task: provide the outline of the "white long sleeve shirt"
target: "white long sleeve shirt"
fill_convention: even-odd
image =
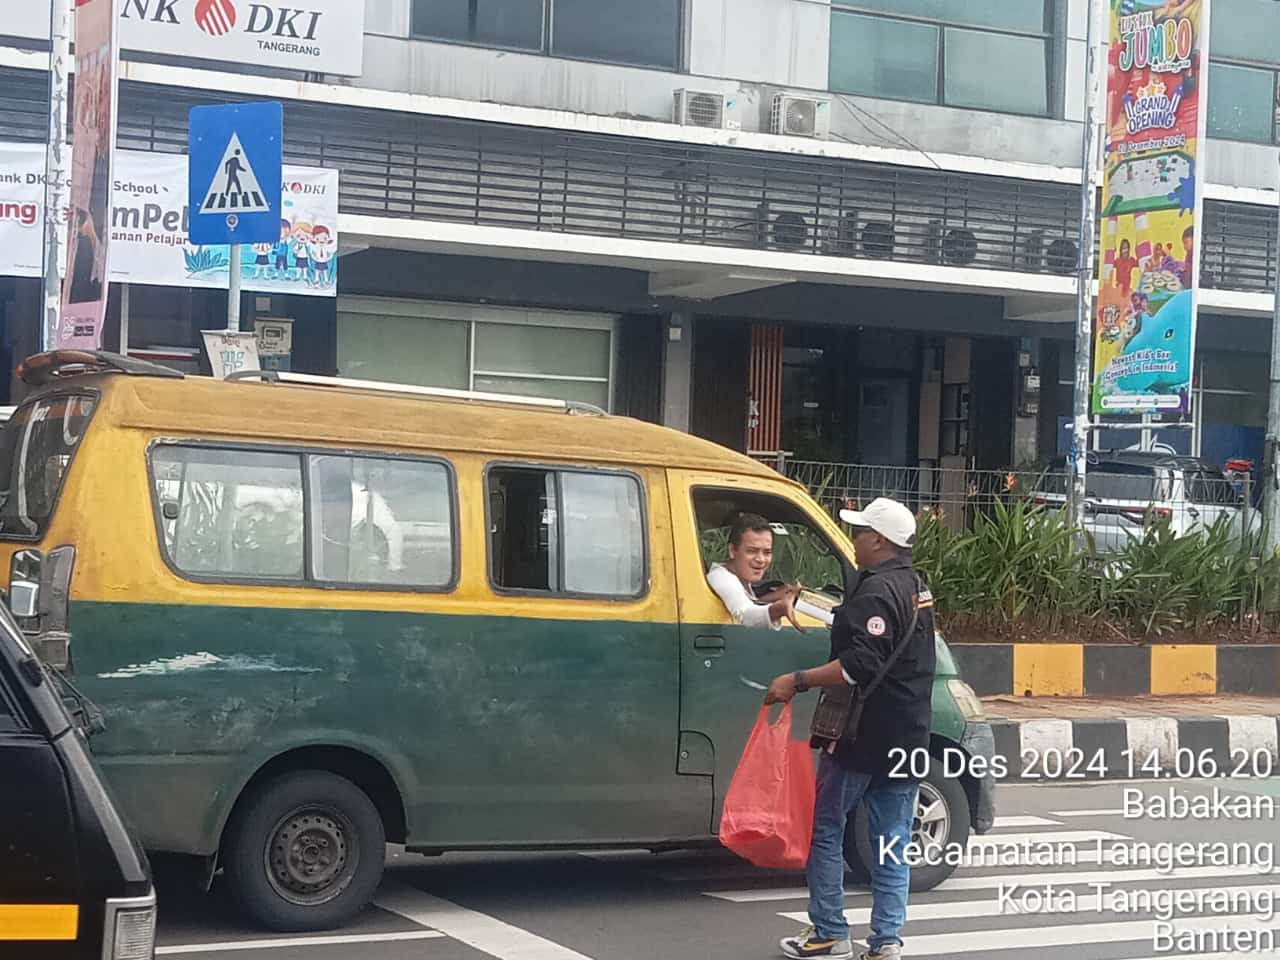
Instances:
[[[774,630],[780,630],[782,626],[781,621],[775,622],[770,618],[768,606],[757,602],[740,578],[721,564],[717,563],[712,565],[707,575],[708,583],[723,602],[734,621],[745,626],[758,627],[768,627]]]

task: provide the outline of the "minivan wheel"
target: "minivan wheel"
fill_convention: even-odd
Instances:
[[[941,761],[931,756],[928,771],[919,786],[911,840],[922,847],[940,844],[947,849],[965,850],[970,833],[971,815],[967,794],[957,778],[942,776]],[[860,804],[846,831],[845,856],[854,880],[866,883],[870,878],[869,866],[878,854],[878,844],[873,846],[869,833],[869,819],[864,804]],[[910,889],[915,892],[931,890],[948,878],[957,868],[953,865],[942,863],[935,865],[917,865],[911,869]]]
[[[364,792],[346,779],[327,772],[307,771],[287,774],[269,782],[247,798],[230,825],[224,847],[224,868],[231,891],[245,912],[261,924],[275,931],[305,931],[331,929],[347,923],[370,902],[384,871],[385,829],[376,808]]]

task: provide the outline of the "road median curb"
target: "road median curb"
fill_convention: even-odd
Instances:
[[[1146,645],[1063,643],[958,643],[948,645],[964,678],[980,696],[1004,695],[1035,696],[1227,695],[1280,696],[1280,644],[1152,644]]]
[[[1061,719],[992,719],[996,756],[1004,760],[1008,771],[997,779],[1005,783],[1069,783],[1110,779],[1156,779],[1182,777],[1249,778],[1280,776],[1280,717],[1268,715],[1178,716],[1170,717],[1153,716]]]

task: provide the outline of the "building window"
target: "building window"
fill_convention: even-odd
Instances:
[[[1210,33],[1209,108],[1207,127],[1210,135],[1227,139],[1264,143],[1280,142],[1280,49],[1276,46],[1275,37],[1280,36],[1280,3],[1275,0],[1214,0]]]
[[[612,405],[615,318],[607,316],[395,300],[344,298],[339,305],[338,338],[338,366],[341,377],[539,397],[588,403],[609,411]]]
[[[511,590],[622,598],[637,597],[644,592],[646,582],[644,516],[640,484],[634,476],[593,471],[558,471],[513,467],[495,467],[488,472],[491,577],[496,587]]]
[[[413,0],[411,30],[413,36],[545,53],[558,56],[675,70],[679,64],[682,15],[682,0],[647,0],[643,4],[628,0]]]
[[[1012,3],[1007,0],[968,0],[963,5],[950,0],[833,0],[831,20],[830,87],[836,92],[1045,117],[1049,112],[1052,23],[1052,0]]]

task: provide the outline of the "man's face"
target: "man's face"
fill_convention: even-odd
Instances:
[[[772,561],[773,534],[769,531],[748,531],[743,534],[740,544],[729,546],[727,567],[746,583],[754,584],[762,580]]]
[[[880,554],[883,540],[873,529],[865,527],[859,527],[852,531],[852,541],[855,551],[855,559],[860,567],[875,563]]]

